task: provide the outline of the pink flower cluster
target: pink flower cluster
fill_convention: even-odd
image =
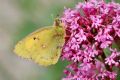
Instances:
[[[117,69],[120,68],[120,53],[117,48],[116,48],[112,45],[115,45],[120,39],[120,5],[119,3],[111,2],[107,3],[103,0],[88,0],[90,1],[80,3],[73,9],[65,9],[64,13],[61,19],[64,26],[66,32],[65,39],[65,43],[62,52],[62,56],[60,57],[64,60],[68,60],[70,63],[66,68],[63,72],[67,75],[62,79],[65,80],[116,80],[117,74]],[[120,44],[116,44],[119,46]]]

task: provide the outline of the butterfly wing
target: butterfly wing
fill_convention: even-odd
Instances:
[[[46,27],[48,28],[43,28],[36,31],[28,36],[24,39],[19,42],[18,43],[15,48],[15,50],[14,50],[16,54],[24,58],[31,59],[37,63],[41,65],[46,66],[57,63],[57,62],[59,58],[61,53],[61,47],[63,46],[64,40],[64,32],[62,28],[60,27]]]

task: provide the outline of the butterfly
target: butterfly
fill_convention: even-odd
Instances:
[[[63,27],[55,25],[54,26],[50,26],[38,29],[38,30],[30,34],[22,40],[17,43],[15,47],[14,52],[19,56],[26,59],[30,59],[36,63],[43,66],[48,66],[54,64],[56,64],[58,61],[61,54],[62,48],[65,41],[64,40],[64,31]]]

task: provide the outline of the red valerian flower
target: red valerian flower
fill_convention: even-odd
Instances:
[[[62,54],[61,58],[64,60],[67,60],[71,62],[72,63],[68,65],[64,71],[64,72],[66,75],[67,76],[62,79],[64,80],[116,80],[117,75],[117,71],[116,71],[113,69],[114,67],[119,68],[120,66],[120,52],[116,49],[118,48],[114,48],[111,46],[117,42],[115,41],[119,41],[120,37],[120,5],[119,3],[111,2],[107,3],[103,0],[88,0],[84,2],[80,2],[75,8],[71,9],[65,9],[65,10],[62,17],[61,18],[63,24],[66,32],[65,41],[65,43],[62,50]],[[109,53],[110,54],[106,54],[105,50],[107,49]]]

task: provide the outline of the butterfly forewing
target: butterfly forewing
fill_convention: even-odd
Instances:
[[[64,32],[62,28],[60,27],[48,27],[46,28],[40,29],[34,32],[19,42],[18,43],[15,48],[15,53],[20,56],[24,58],[31,59],[37,63],[41,65],[46,66],[57,63],[58,60],[60,56],[61,50],[62,45],[63,47],[64,39]]]

